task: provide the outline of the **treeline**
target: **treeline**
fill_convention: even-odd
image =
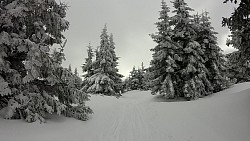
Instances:
[[[150,89],[149,84],[148,68],[145,68],[142,61],[142,64],[140,68],[139,66],[136,70],[135,65],[133,68],[128,77],[129,78],[126,78],[123,82],[123,91],[127,91],[136,90],[148,90]]]

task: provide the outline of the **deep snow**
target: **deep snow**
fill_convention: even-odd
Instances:
[[[159,96],[152,96],[149,91],[145,92],[133,91],[126,93],[119,99],[112,97],[93,95],[87,104],[95,111],[88,121],[79,121],[72,118],[61,117],[54,115],[49,117],[46,124],[34,123],[28,123],[18,120],[7,120],[0,118],[0,141],[250,141],[250,83],[243,83],[235,85],[231,88],[204,98],[194,101],[167,102]]]

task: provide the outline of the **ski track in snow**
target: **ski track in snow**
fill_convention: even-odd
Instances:
[[[153,123],[157,120],[156,118],[158,114],[154,109],[150,107],[153,102],[152,99],[152,95],[149,94],[149,92],[133,91],[129,92],[119,99],[117,99],[117,103],[111,105],[104,109],[108,109],[107,114],[102,113],[99,117],[103,118],[96,118],[89,122],[97,123],[91,125],[96,125],[96,127],[92,127],[89,131],[89,133],[94,132],[98,133],[91,137],[85,137],[85,141],[166,141],[174,141],[173,136],[167,133],[168,129],[164,129],[164,131],[159,131],[158,127]],[[103,122],[107,123],[105,127],[101,128],[97,127],[104,123]]]
[[[126,93],[118,99],[114,97],[96,95],[92,95],[91,100],[85,103],[93,109],[94,113],[88,121],[81,121],[70,118],[56,116],[54,115],[49,118],[45,124],[33,123],[29,124],[19,120],[5,120],[0,118],[0,141],[88,141],[249,141],[250,137],[250,89],[250,82],[248,83],[238,84],[224,91],[220,92],[199,100],[186,102],[167,102],[159,96],[152,96],[149,91],[145,92],[139,91],[133,91]]]
[[[150,130],[149,123],[146,119],[145,112],[145,107],[143,107],[143,104],[140,99],[135,100],[131,99],[122,98],[117,101],[121,101],[115,105],[112,105],[114,109],[112,115],[112,112],[107,115],[106,119],[115,119],[111,122],[110,126],[105,128],[100,134],[96,135],[97,141],[138,141],[142,140],[147,141],[152,141]]]
[[[121,141],[131,141],[142,140],[139,138],[144,137],[145,139],[150,138],[142,135],[149,135],[149,128],[143,117],[142,110],[141,106],[134,104],[123,104],[118,118],[117,116],[115,121],[114,121],[112,126],[108,129],[107,133],[102,133],[101,136],[100,141],[108,141],[112,140]]]

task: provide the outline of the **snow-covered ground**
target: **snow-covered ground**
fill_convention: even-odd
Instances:
[[[89,121],[79,121],[72,118],[59,117],[55,115],[47,119],[47,124],[33,123],[28,123],[18,120],[5,120],[0,117],[0,141],[250,141],[250,83],[236,84],[231,88],[208,97],[194,101],[167,102],[159,96],[153,96],[148,92],[133,91],[125,94],[121,98],[117,99],[113,97],[96,96],[92,96],[90,101],[86,103],[94,110],[94,114],[90,116]]]

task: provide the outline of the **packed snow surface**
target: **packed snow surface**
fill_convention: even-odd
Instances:
[[[97,95],[93,95],[87,104],[94,110],[94,114],[90,116],[89,121],[79,121],[72,118],[59,117],[55,115],[51,116],[47,119],[47,123],[41,125],[39,122],[33,123],[29,123],[19,120],[7,120],[0,118],[0,141],[250,141],[250,83],[241,83],[234,86],[226,90],[195,101],[186,101],[172,102],[164,100],[161,96],[152,96],[149,91],[144,92],[140,91],[134,91],[128,92],[118,99],[114,97],[110,97]]]

